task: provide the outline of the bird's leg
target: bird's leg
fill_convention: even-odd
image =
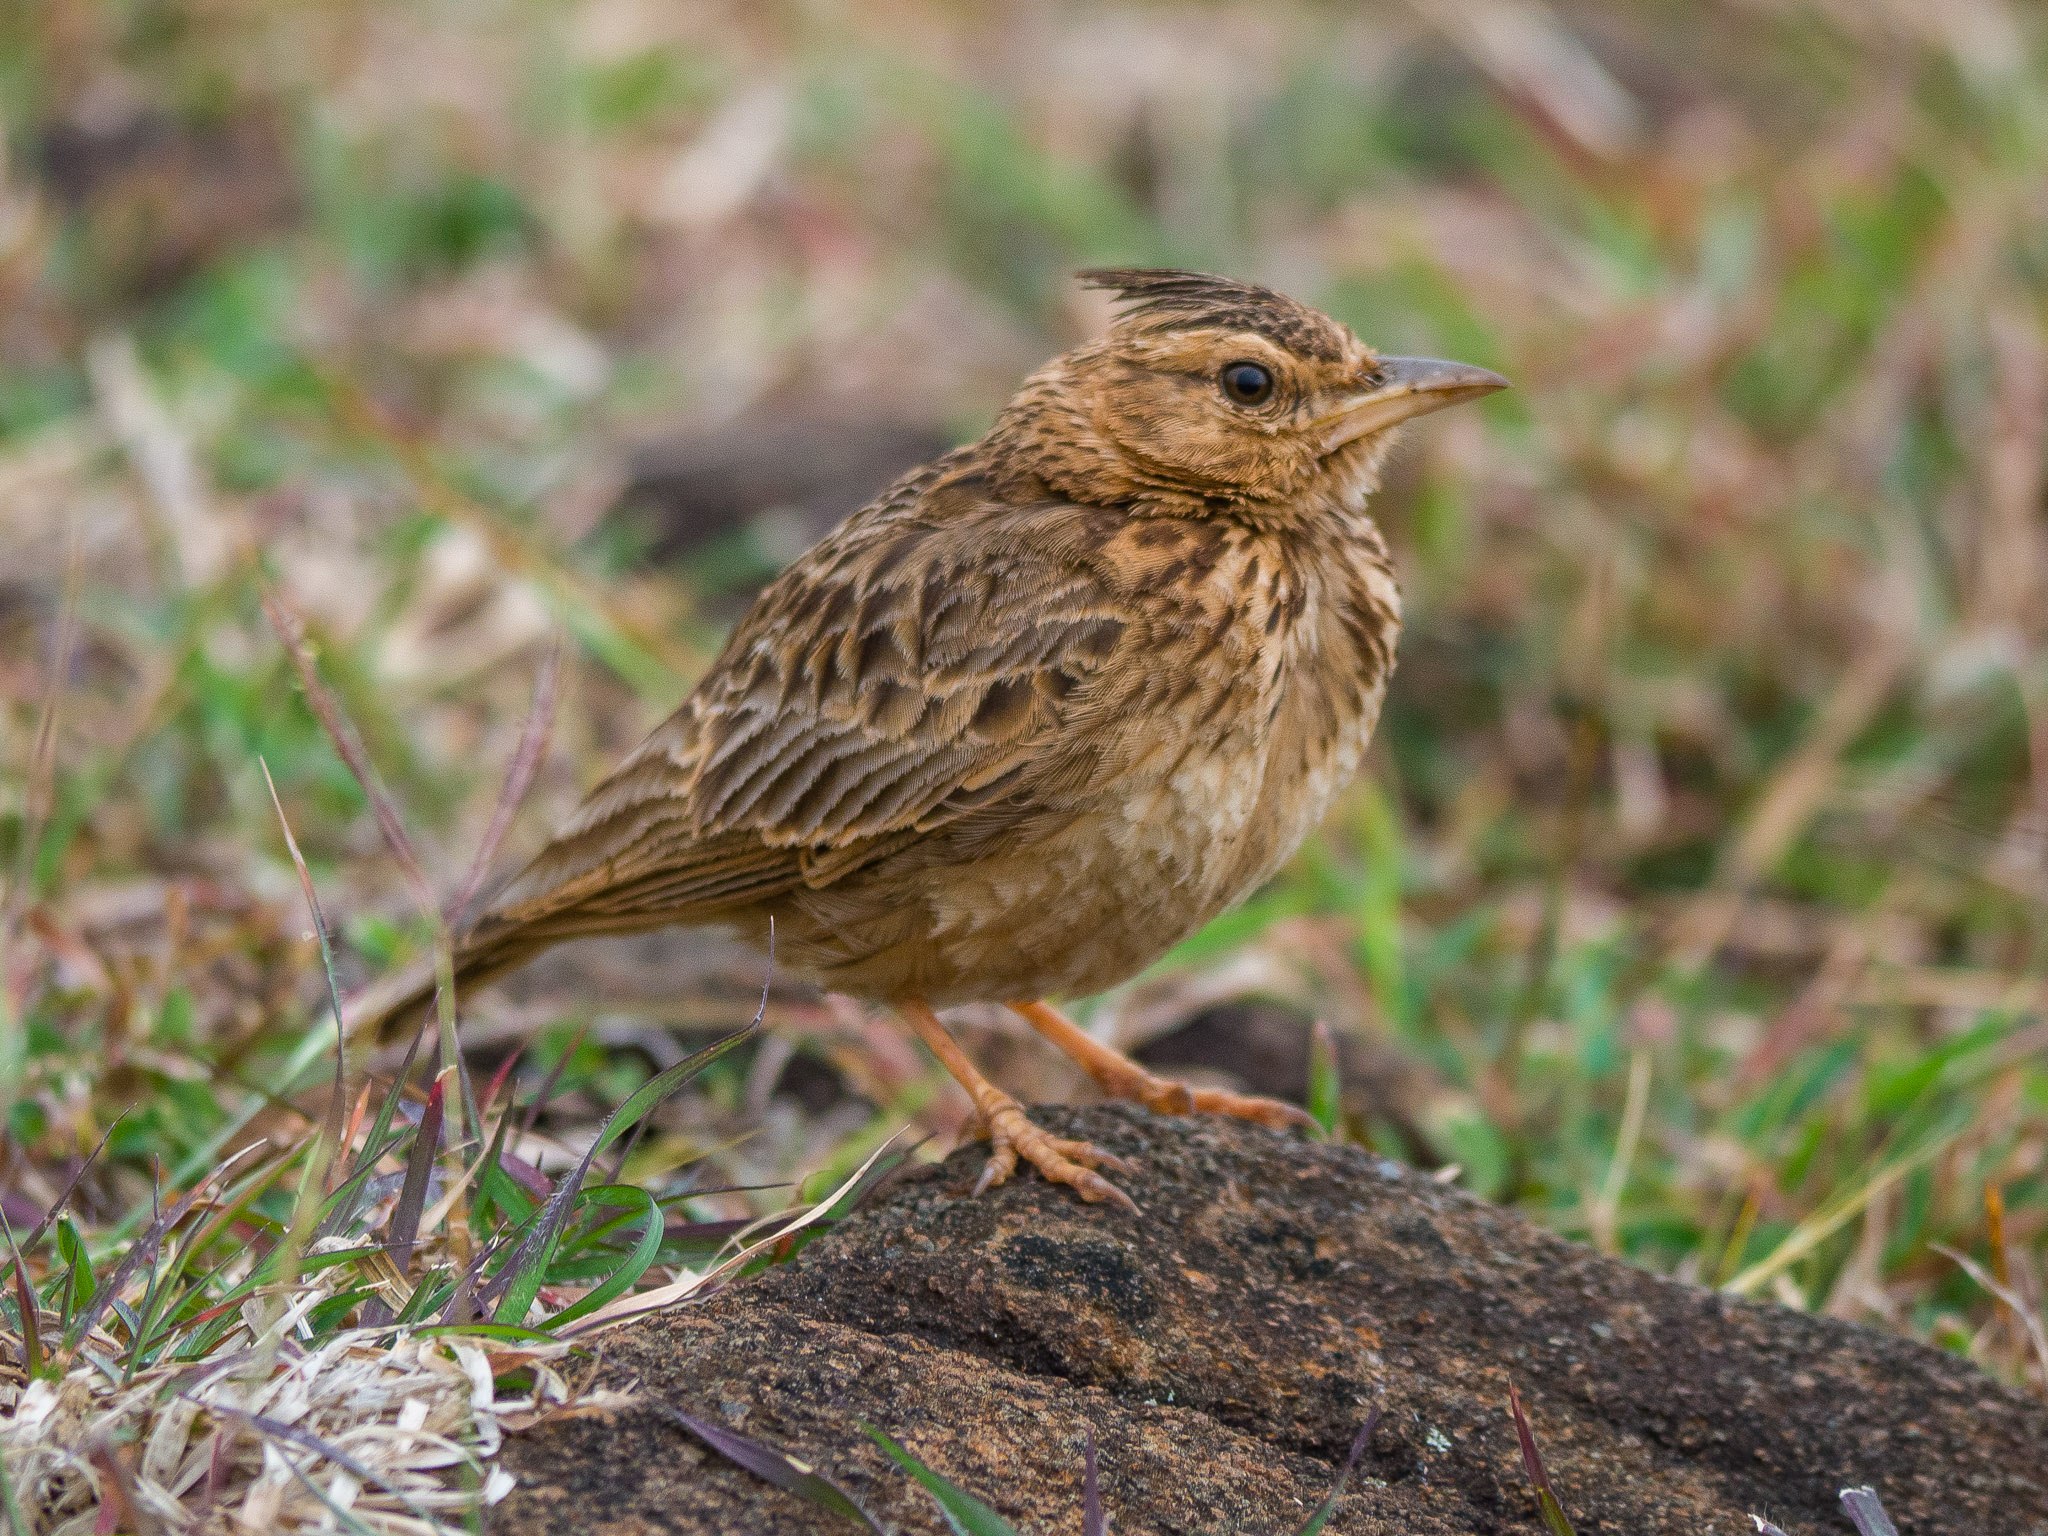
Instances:
[[[1082,1066],[1104,1092],[1112,1097],[1134,1101],[1156,1112],[1166,1114],[1209,1113],[1251,1120],[1275,1129],[1314,1127],[1315,1121],[1303,1108],[1274,1099],[1244,1095],[1220,1089],[1199,1088],[1157,1075],[1099,1041],[1043,1001],[1011,1002],[1010,1008],[1056,1046]]]
[[[1014,1098],[1000,1090],[979,1071],[926,1003],[915,998],[898,1001],[896,1010],[972,1100],[982,1132],[992,1143],[992,1153],[975,1187],[976,1195],[1009,1179],[1021,1158],[1039,1170],[1047,1179],[1073,1187],[1084,1201],[1113,1201],[1136,1213],[1135,1203],[1095,1169],[1102,1166],[1127,1175],[1136,1172],[1130,1164],[1087,1143],[1055,1137],[1030,1122]]]

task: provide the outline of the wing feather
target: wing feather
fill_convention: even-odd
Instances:
[[[949,476],[926,469],[855,515],[761,595],[695,692],[589,799],[560,835],[512,885],[483,929],[523,926],[556,935],[705,917],[803,885],[820,887],[964,815],[985,819],[1006,799],[1028,816],[1034,779],[1069,792],[1091,774],[1070,722],[1084,711],[1127,627],[1111,605],[1097,560],[1120,520],[1107,511],[1048,502],[1023,507],[992,497],[971,472]]]

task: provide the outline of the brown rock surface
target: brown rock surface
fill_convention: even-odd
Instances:
[[[2048,1409],[1945,1354],[1860,1327],[1728,1299],[1612,1261],[1367,1153],[1213,1121],[1166,1121],[1120,1108],[1047,1112],[1045,1123],[1143,1161],[1135,1219],[1026,1178],[979,1200],[964,1198],[980,1156],[973,1148],[907,1180],[801,1256],[714,1301],[624,1328],[604,1340],[594,1379],[644,1392],[813,1462],[904,1532],[943,1532],[933,1507],[861,1436],[857,1420],[875,1422],[1035,1536],[1079,1532],[1081,1437],[1095,1433],[1114,1533],[1291,1533],[1324,1493],[1353,1431],[1376,1402],[1386,1416],[1330,1531],[1362,1536],[1541,1531],[1505,1407],[1511,1374],[1526,1400],[1555,1483],[1582,1536],[1738,1536],[1764,1513],[1794,1536],[1847,1535],[1835,1491],[1873,1483],[1904,1536],[2048,1536]],[[853,1529],[714,1457],[647,1406],[607,1418],[555,1418],[507,1442],[504,1461],[520,1482],[493,1522],[504,1533],[819,1533]]]

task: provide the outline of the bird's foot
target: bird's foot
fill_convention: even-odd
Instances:
[[[1083,1200],[1091,1203],[1114,1202],[1136,1215],[1139,1208],[1124,1192],[1095,1169],[1103,1167],[1129,1177],[1138,1172],[1133,1164],[1086,1142],[1056,1137],[1032,1123],[1014,1099],[1002,1094],[983,1107],[973,1130],[990,1141],[993,1149],[973,1191],[976,1196],[1009,1180],[1021,1160],[1035,1168],[1049,1181],[1072,1187]]]
[[[1095,1038],[1043,1001],[1020,1001],[1008,1005],[1031,1026],[1081,1065],[1107,1096],[1137,1103],[1159,1114],[1178,1115],[1205,1113],[1250,1120],[1276,1130],[1315,1128],[1315,1119],[1300,1107],[1270,1098],[1244,1095],[1220,1089],[1195,1088],[1181,1082],[1159,1076]]]
[[[1248,1120],[1278,1131],[1297,1129],[1315,1131],[1319,1123],[1305,1108],[1291,1103],[1263,1096],[1245,1095],[1222,1089],[1193,1089],[1192,1094],[1194,1112]]]
[[[1274,1130],[1313,1129],[1317,1122],[1301,1107],[1279,1100],[1211,1088],[1197,1088],[1176,1080],[1158,1076],[1127,1062],[1128,1070],[1097,1072],[1097,1084],[1110,1096],[1135,1102],[1157,1113],[1171,1115],[1212,1114],[1253,1121]]]

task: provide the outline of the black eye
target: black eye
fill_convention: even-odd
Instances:
[[[1225,365],[1220,374],[1220,384],[1227,397],[1236,403],[1249,406],[1263,403],[1272,395],[1274,384],[1272,373],[1265,367],[1254,362],[1240,360]]]

